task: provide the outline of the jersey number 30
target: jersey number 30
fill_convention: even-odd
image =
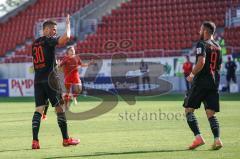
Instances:
[[[45,62],[44,54],[43,51],[42,46],[38,46],[33,48],[35,54],[34,55],[34,64],[36,64]]]

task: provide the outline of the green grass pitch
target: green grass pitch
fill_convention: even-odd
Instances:
[[[30,158],[57,159],[83,158],[100,159],[116,159],[120,158],[129,159],[237,159],[240,155],[240,94],[230,95],[222,95],[221,100],[221,112],[217,114],[221,128],[221,137],[224,144],[224,148],[218,151],[211,151],[210,149],[213,139],[209,125],[203,108],[197,111],[196,115],[199,122],[201,131],[206,141],[205,145],[191,152],[185,149],[193,141],[193,135],[187,125],[183,113],[182,103],[183,95],[179,94],[171,94],[163,96],[148,98],[138,98],[136,104],[132,106],[123,101],[119,101],[117,107],[111,111],[103,115],[96,118],[84,121],[68,121],[70,136],[80,138],[82,143],[77,146],[64,148],[61,144],[61,135],[57,123],[55,114],[53,108],[49,108],[48,118],[47,121],[42,121],[39,135],[41,147],[41,150],[31,150],[31,143],[32,139],[31,128],[31,120],[34,109],[34,103],[33,98],[0,98],[0,159],[17,158],[22,158],[26,159]],[[77,112],[88,110],[96,106],[100,102],[95,100],[87,100],[86,97],[80,97],[78,105],[72,107],[72,111]]]

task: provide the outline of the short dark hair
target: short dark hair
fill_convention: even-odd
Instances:
[[[67,46],[67,51],[66,51],[68,55],[69,50],[74,49],[74,47],[73,46],[69,46],[68,48]]]
[[[204,21],[206,22],[202,22],[204,23],[202,24],[205,29],[207,29],[208,33],[212,35],[214,34],[216,30],[216,26],[214,22],[210,21]]]
[[[54,21],[52,20],[48,20],[44,22],[43,25],[43,29],[46,29],[44,28],[51,26],[56,25],[58,24]]]

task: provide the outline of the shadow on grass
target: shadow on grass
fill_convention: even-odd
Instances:
[[[183,149],[177,149],[179,150],[175,149],[177,150],[155,150],[143,151],[145,150],[141,151],[135,151],[119,152],[97,152],[93,154],[77,155],[64,156],[60,156],[44,158],[45,159],[52,159],[69,158],[73,158],[84,157],[82,158],[87,157],[92,157],[109,156],[113,156],[135,154],[139,154],[156,153],[173,152],[190,151],[191,153],[191,150]],[[196,150],[199,151],[210,151],[208,150]]]
[[[31,148],[28,148],[24,149],[12,149],[4,150],[0,150],[0,153],[9,152],[14,152],[27,151],[38,151],[36,150],[32,150]],[[50,149],[48,148],[40,148],[43,149]]]
[[[0,123],[6,123],[17,122],[21,122],[30,121],[30,119],[26,119],[24,120],[12,120],[0,121]]]

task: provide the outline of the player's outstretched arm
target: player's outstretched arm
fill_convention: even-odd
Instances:
[[[94,64],[95,62],[96,61],[92,60],[88,63],[83,63],[82,62],[81,67],[88,67],[90,65]]]
[[[66,18],[66,30],[64,34],[59,38],[58,43],[60,45],[65,45],[70,39],[71,30],[70,29],[70,15],[68,14]]]

